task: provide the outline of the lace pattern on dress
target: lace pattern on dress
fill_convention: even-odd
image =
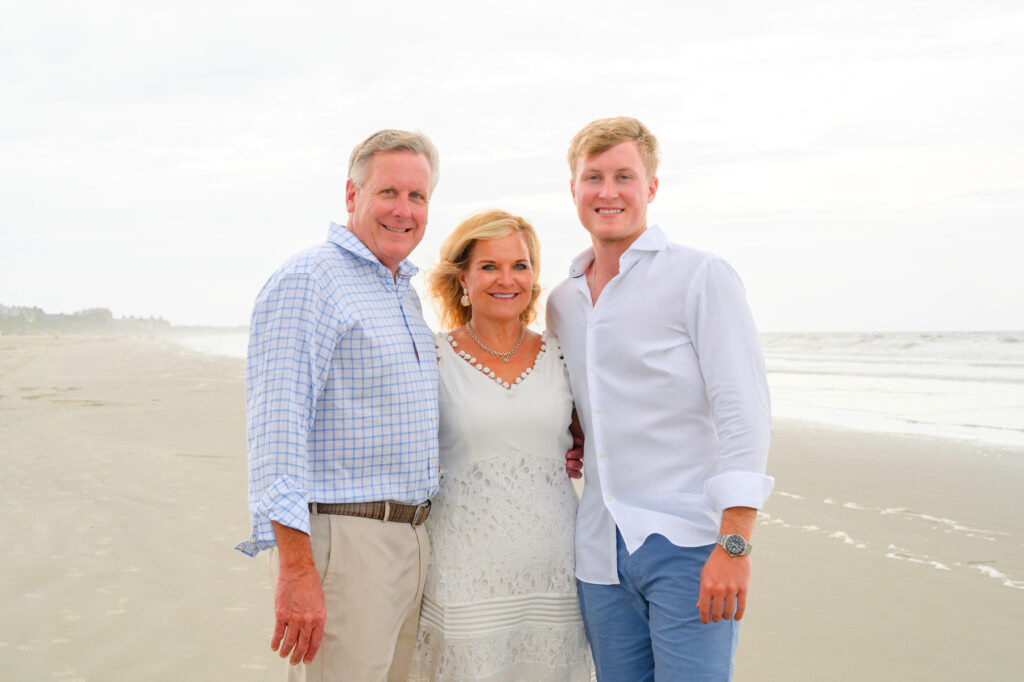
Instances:
[[[431,538],[431,567],[427,577],[421,625],[410,680],[558,680],[589,680],[589,652],[579,616],[571,548],[577,499],[561,461],[510,451],[443,475],[427,525]],[[521,491],[531,491],[544,500],[532,500]]]

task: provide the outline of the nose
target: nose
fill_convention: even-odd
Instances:
[[[396,199],[394,204],[392,213],[398,217],[407,218],[411,216],[410,204],[408,196],[404,195],[399,195]]]
[[[499,271],[498,283],[504,285],[510,285],[514,283],[513,272],[511,268],[500,268]]]
[[[609,198],[617,196],[617,190],[613,178],[610,177],[605,179],[601,186],[599,194],[600,198]]]

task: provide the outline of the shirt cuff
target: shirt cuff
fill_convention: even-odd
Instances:
[[[703,495],[708,505],[717,513],[732,507],[747,507],[757,509],[761,509],[772,491],[774,484],[774,477],[751,472],[738,471],[719,474],[705,481],[703,489]]]
[[[274,547],[276,543],[271,521],[276,521],[281,524],[308,534],[310,533],[309,492],[294,484],[288,476],[281,476],[263,494],[252,508],[252,536],[238,545],[234,549],[253,557],[260,551]]]

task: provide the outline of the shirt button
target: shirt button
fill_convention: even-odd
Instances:
[[[605,458],[607,457],[607,453],[606,452],[602,452],[599,454],[600,458]]]
[[[596,370],[596,366],[594,365],[590,365],[589,370],[592,372]]]
[[[607,495],[609,496],[606,496],[606,500],[608,501],[612,501],[613,499],[611,495]]]
[[[594,323],[590,322],[592,323],[588,323],[588,328],[592,328],[594,327]]]
[[[600,414],[601,410],[599,407],[597,408],[595,408],[594,411],[595,414]]]

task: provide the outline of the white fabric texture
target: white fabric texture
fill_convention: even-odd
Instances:
[[[572,403],[568,380],[556,341],[547,337],[532,370],[522,382],[507,390],[456,354],[446,335],[438,335],[441,481],[426,526],[431,539],[431,561],[424,593],[419,632],[409,680],[416,681],[516,682],[521,680],[563,682],[590,680],[589,654],[579,609],[574,577],[573,540],[577,497],[564,469],[564,456],[571,442],[568,432]]]
[[[715,542],[723,509],[736,506],[761,508],[772,490],[774,480],[765,474],[771,431],[770,400],[760,343],[740,278],[726,262],[708,253],[671,243],[654,225],[642,233],[619,258],[619,273],[608,282],[593,305],[585,274],[595,255],[590,248],[574,260],[569,278],[554,289],[548,298],[547,325],[560,340],[585,436],[584,487],[577,520],[576,577],[591,584],[617,584],[616,527],[620,531],[628,552],[635,552],[651,534],[659,533],[678,546],[701,546]]]

